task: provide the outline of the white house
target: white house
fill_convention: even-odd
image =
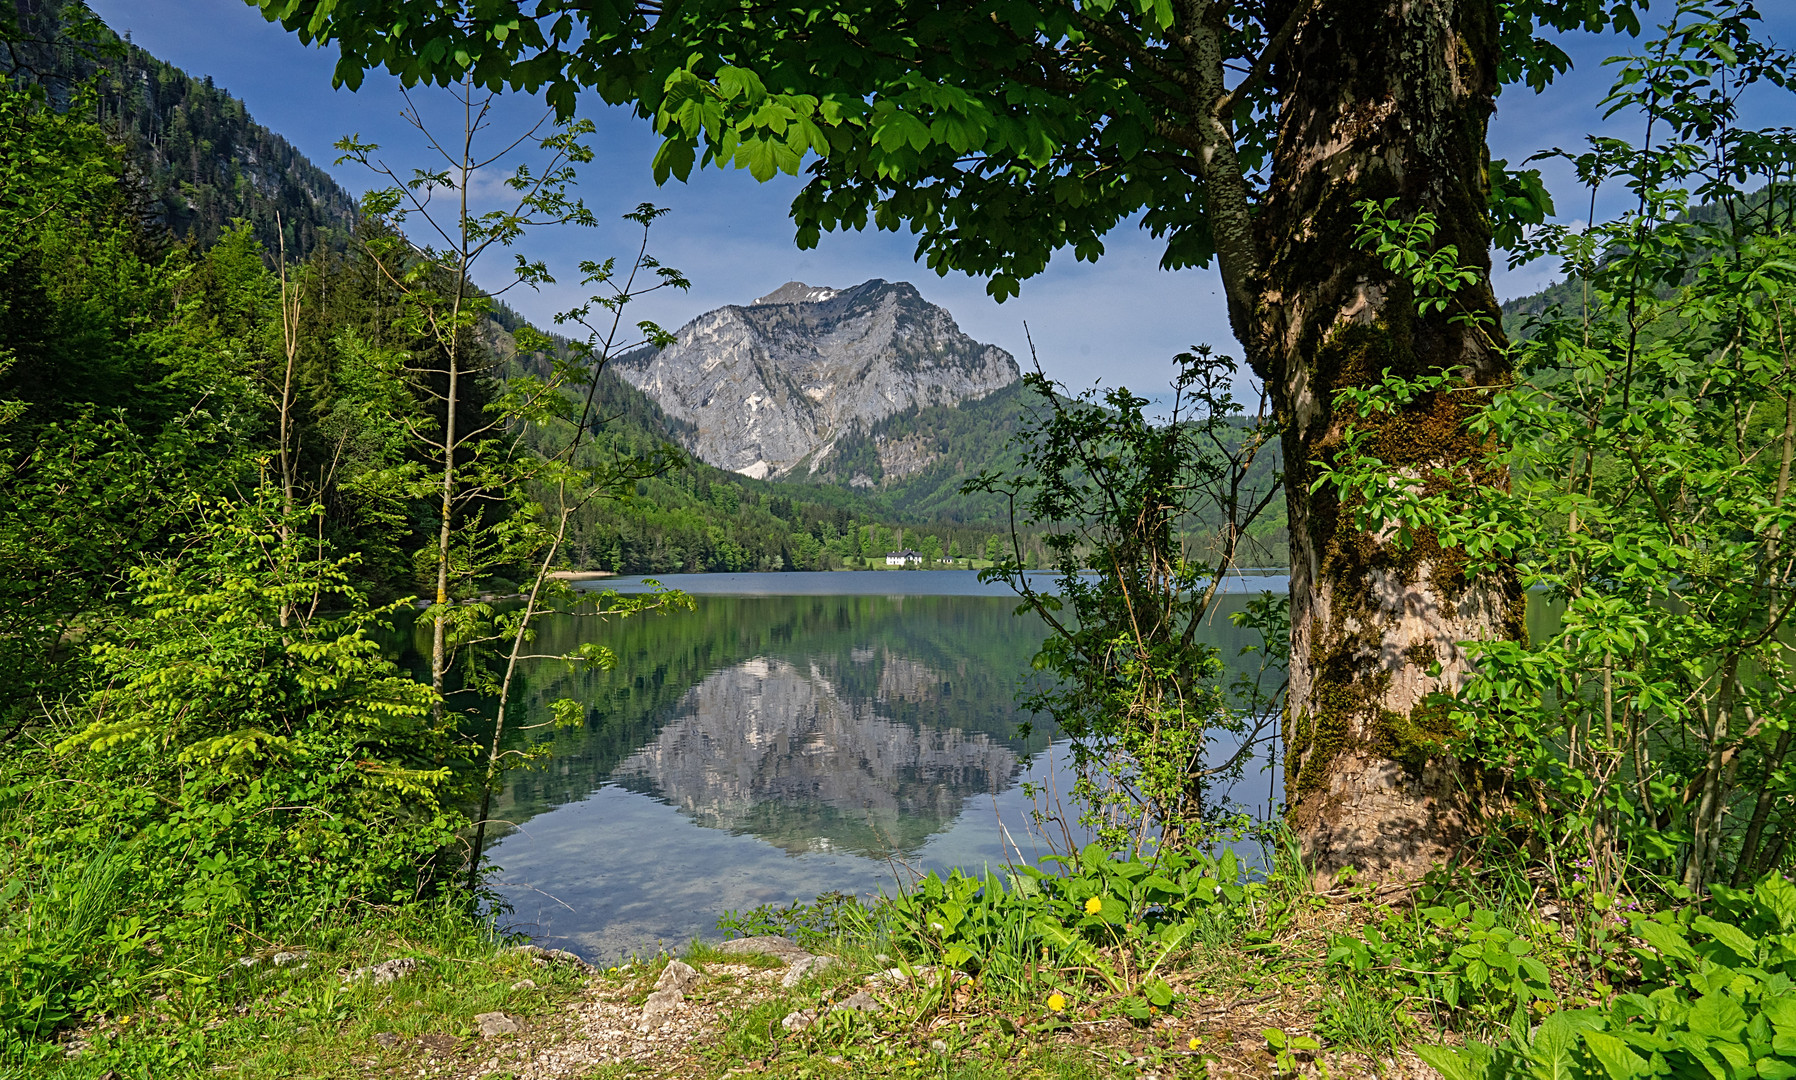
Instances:
[[[886,566],[920,566],[923,561],[922,553],[909,548],[899,551],[889,552],[886,557]]]

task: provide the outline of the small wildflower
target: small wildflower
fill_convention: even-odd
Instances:
[[[1050,1010],[1057,1012],[1063,1011],[1066,1005],[1066,999],[1060,994],[1056,992],[1049,995],[1047,1000],[1047,1004]]]
[[[1085,902],[1084,909],[1088,915],[1096,915],[1102,910],[1102,900],[1094,896]]]
[[[1198,1049],[1200,1041],[1196,1036],[1189,1038],[1188,1044],[1188,1048],[1192,1050]]]

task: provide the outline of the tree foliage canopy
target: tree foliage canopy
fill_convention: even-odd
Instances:
[[[1269,69],[1303,17],[1331,17],[1328,0],[1262,0],[1229,4],[1182,0],[998,0],[944,6],[895,0],[757,5],[703,0],[645,3],[506,0],[373,0],[350,7],[323,0],[247,0],[307,42],[339,46],[338,84],[357,87],[368,70],[385,68],[407,84],[461,81],[540,94],[567,115],[584,88],[651,118],[665,140],[655,162],[657,179],[685,178],[695,165],[735,165],[762,180],[808,167],[809,182],[791,207],[801,246],[814,246],[824,230],[909,227],[920,234],[917,253],[933,269],[989,276],[995,297],[1011,296],[1061,248],[1088,262],[1103,254],[1105,234],[1134,219],[1165,242],[1163,267],[1206,266],[1217,252],[1201,159],[1206,124],[1226,126],[1246,175],[1261,181],[1277,128],[1276,90]],[[1542,88],[1571,63],[1542,30],[1638,30],[1635,0],[1511,0],[1501,5],[1505,81]],[[1530,212],[1529,184],[1499,185],[1498,210]],[[1205,56],[1193,28],[1207,22],[1224,55]],[[1236,78],[1230,87],[1203,85],[1205,67],[1218,65]]]

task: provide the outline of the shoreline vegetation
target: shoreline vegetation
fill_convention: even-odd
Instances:
[[[183,240],[165,214],[189,170],[140,173],[132,148],[163,145],[204,166],[206,144],[246,119],[227,95],[105,73],[129,49],[76,0],[0,7],[0,624],[0,1077],[39,1080],[537,1078],[1008,1080],[1201,1077],[1625,1080],[1796,1078],[1796,546],[1796,134],[1737,123],[1742,95],[1792,91],[1796,56],[1764,39],[1751,4],[1687,2],[1615,69],[1609,115],[1642,122],[1640,145],[1610,133],[1565,152],[1588,191],[1626,186],[1632,207],[1613,222],[1556,223],[1540,174],[1488,160],[1481,135],[1500,80],[1563,71],[1546,30],[1634,22],[1633,5],[1536,5],[1497,28],[1492,5],[1419,4],[1407,24],[1222,5],[1170,35],[1176,5],[1081,5],[1096,35],[1029,3],[836,26],[808,6],[568,7],[547,29],[499,4],[454,5],[462,18],[367,22],[370,4],[256,0],[291,29],[345,45],[344,71],[390,64],[465,94],[451,173],[393,173],[372,144],[338,146],[382,173],[344,242],[261,217]],[[486,831],[525,726],[589,723],[588,701],[538,698],[537,662],[656,681],[655,662],[590,637],[538,652],[548,615],[640,620],[699,606],[689,594],[575,590],[555,565],[753,570],[867,559],[908,542],[936,557],[979,554],[1046,628],[1020,708],[1053,716],[1077,778],[1067,812],[1097,841],[1030,864],[918,875],[893,893],[717,913],[722,941],[600,967],[513,935],[490,881]],[[482,251],[534,286],[550,271],[511,246],[539,223],[592,224],[573,182],[596,127],[571,115],[580,76],[632,95],[669,138],[658,166],[682,177],[704,151],[767,178],[815,162],[803,228],[911,221],[939,269],[980,268],[1011,294],[1080,220],[1088,242],[1158,202],[1177,262],[1222,257],[1250,368],[1307,375],[1235,400],[1244,365],[1200,346],[1178,356],[1176,423],[1121,387],[1074,393],[1034,372],[1016,454],[958,490],[1010,508],[1010,526],[884,526],[873,513],[704,472],[652,428],[609,423],[643,404],[604,380],[617,349],[669,338],[623,314],[636,295],[689,284],[648,252],[656,206],[637,206],[641,248],[577,271],[594,296],[565,317],[585,340],[553,339],[507,317],[472,274]],[[1229,615],[1252,643],[1233,667],[1202,637],[1229,567],[1290,503],[1292,596],[1249,598]],[[513,171],[473,153],[507,77],[549,87],[571,114],[529,133],[550,164]],[[1553,259],[1577,285],[1504,338],[1488,275],[1492,237],[1519,262]],[[513,209],[431,220],[446,247],[421,250],[404,231],[491,165]],[[1286,817],[1256,822],[1224,795],[1260,752],[1285,769]],[[1422,200],[1384,167],[1429,146],[1456,157],[1447,204]],[[1376,63],[1422,62],[1401,93],[1453,90],[1435,111],[1342,74],[1357,45]],[[386,638],[418,594],[429,675],[400,668]],[[1041,59],[1106,72],[1095,98],[1041,92]],[[1172,140],[1196,105],[1209,178]],[[1201,53],[1206,100],[1157,79]],[[1558,625],[1527,632],[1531,589],[1557,604]],[[670,78],[641,80],[642,48],[665,48]],[[1343,117],[1369,134],[1322,155]],[[1359,160],[1365,175],[1338,185],[1318,171]],[[235,168],[204,173],[247,193],[257,185]],[[779,63],[778,93],[745,65]]]

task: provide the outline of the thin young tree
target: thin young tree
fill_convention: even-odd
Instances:
[[[571,190],[577,165],[592,160],[592,152],[581,140],[593,130],[589,122],[556,123],[546,114],[527,130],[487,148],[497,98],[464,79],[452,90],[462,121],[453,139],[435,135],[408,90],[403,116],[420,134],[441,168],[401,170],[378,157],[379,145],[348,138],[338,141],[343,161],[358,162],[389,183],[363,197],[365,216],[387,227],[369,231],[366,252],[384,281],[404,299],[403,326],[424,343],[407,369],[441,414],[434,426],[415,425],[412,433],[433,461],[436,535],[428,563],[435,595],[424,615],[431,625],[431,684],[440,697],[447,692],[446,676],[453,659],[452,631],[472,635],[486,610],[457,611],[451,587],[502,560],[486,512],[509,498],[516,447],[505,410],[470,410],[474,384],[493,376],[499,360],[481,340],[498,297],[519,284],[536,285],[553,281],[543,263],[517,256],[506,285],[488,292],[475,283],[475,271],[494,250],[512,247],[531,228],[556,225],[592,226],[597,220]],[[483,172],[502,169],[505,206],[480,212],[470,205],[470,190]],[[516,155],[530,143],[547,159],[535,167]],[[447,214],[433,205],[445,193],[453,202]],[[513,401],[509,412],[527,411],[535,402]]]
[[[494,724],[486,754],[481,810],[476,821],[467,881],[470,891],[478,886],[492,800],[498,789],[506,751],[503,745],[516,680],[522,663],[548,661],[592,663],[609,670],[617,660],[610,650],[594,644],[572,654],[529,654],[536,617],[551,606],[570,611],[578,609],[580,598],[566,582],[555,577],[571,521],[585,506],[598,499],[626,500],[634,494],[636,481],[660,474],[685,459],[671,444],[649,459],[595,449],[592,437],[612,419],[600,414],[598,393],[610,360],[643,346],[666,347],[676,337],[649,320],[625,326],[625,310],[639,298],[664,289],[689,289],[689,282],[679,271],[662,265],[647,252],[650,227],[666,210],[645,203],[624,217],[642,226],[642,240],[633,260],[621,276],[615,259],[581,262],[582,285],[600,290],[583,304],[557,316],[557,323],[584,328],[585,336],[552,345],[543,351],[550,361],[550,373],[539,388],[527,377],[513,378],[514,399],[531,407],[512,414],[518,424],[538,426],[545,434],[534,443],[539,458],[530,478],[535,486],[553,491],[546,525],[538,524],[534,571],[525,588],[521,605],[498,620],[498,636],[508,644],[496,690]],[[615,618],[691,603],[683,594],[661,591],[629,598],[603,592],[585,613]],[[551,704],[559,722],[578,722],[580,706],[564,699]]]

